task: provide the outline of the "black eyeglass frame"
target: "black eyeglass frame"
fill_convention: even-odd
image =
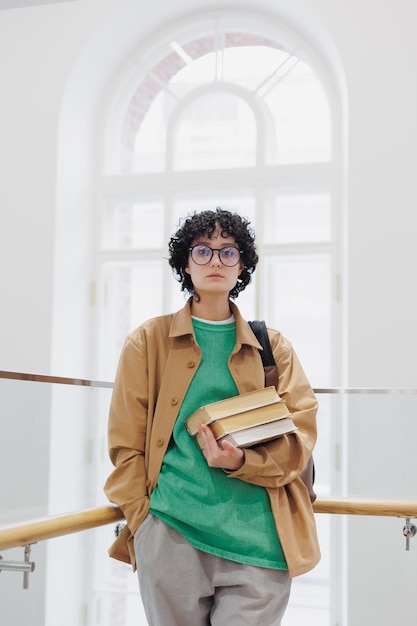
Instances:
[[[219,259],[222,264],[226,267],[235,267],[240,261],[242,252],[237,247],[232,245],[228,245],[223,248],[217,249],[211,247],[206,244],[196,244],[188,249],[191,255],[192,261],[198,265],[202,266],[206,265],[211,262],[212,258],[213,258],[214,252],[218,252]],[[193,254],[193,250],[196,248],[206,248],[211,251],[211,255],[209,259],[203,263],[200,263],[194,259]],[[238,260],[233,265],[229,265],[223,261],[222,256],[222,252],[231,249],[235,249],[238,253]]]

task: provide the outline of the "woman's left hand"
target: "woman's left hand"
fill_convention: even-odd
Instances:
[[[199,432],[203,440],[204,445],[203,452],[207,462],[210,467],[216,467],[231,471],[236,471],[244,464],[244,451],[227,441],[223,442],[222,447],[219,446],[210,428],[204,424],[200,424],[198,427]]]

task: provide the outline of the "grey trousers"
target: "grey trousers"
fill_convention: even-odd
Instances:
[[[291,580],[287,571],[249,566],[208,554],[194,548],[178,533],[159,519],[149,514],[135,534],[134,542],[140,591],[149,626],[280,626],[290,596]]]

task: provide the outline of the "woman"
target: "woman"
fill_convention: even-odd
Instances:
[[[137,566],[142,600],[150,626],[238,626],[279,626],[288,602],[292,577],[309,571],[318,563],[320,556],[312,506],[300,474],[312,452],[316,438],[317,401],[290,343],[278,331],[267,329],[279,373],[279,395],[285,400],[298,429],[273,441],[243,450],[226,441],[220,448],[208,426],[198,426],[204,445],[203,452],[183,423],[199,406],[264,387],[264,373],[257,340],[233,301],[249,283],[258,260],[253,233],[247,220],[236,214],[218,208],[189,216],[169,242],[169,261],[183,289],[191,295],[182,311],[150,320],[131,333],[123,346],[112,397],[109,419],[109,451],[115,468],[104,485],[108,499],[120,506],[128,523],[110,550],[110,555]]]

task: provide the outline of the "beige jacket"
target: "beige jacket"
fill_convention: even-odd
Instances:
[[[120,506],[128,523],[109,550],[110,556],[129,563],[136,569],[133,535],[148,513],[150,496],[157,483],[161,466],[181,404],[201,359],[201,352],[195,340],[189,302],[179,312],[150,320],[131,333],[126,339],[116,376],[109,414],[109,454],[115,468],[107,480],[104,489],[109,500]],[[299,476],[312,452],[316,439],[316,423],[317,401],[291,345],[279,332],[268,329],[271,343],[279,374],[279,393],[293,414],[298,430],[261,446],[246,449],[244,465],[238,470],[229,474],[230,480],[238,479],[266,487],[269,496],[276,526],[291,576],[297,576],[310,570],[319,562],[320,554],[313,511],[306,487]],[[250,328],[235,305],[231,304],[236,321],[236,345],[229,359],[229,368],[240,394],[261,388],[264,384],[264,373],[259,352],[260,347]]]

